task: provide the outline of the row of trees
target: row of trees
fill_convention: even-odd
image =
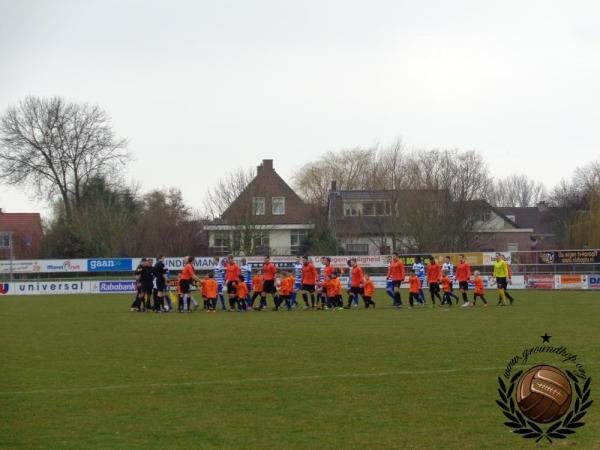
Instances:
[[[329,152],[299,169],[294,176],[294,188],[310,203],[326,206],[331,181],[336,179],[338,190],[394,190],[393,201],[401,206],[406,213],[392,219],[393,228],[413,237],[405,247],[409,250],[451,250],[469,247],[473,234],[468,232],[485,213],[488,204],[495,207],[532,207],[540,205],[551,209],[554,231],[561,246],[575,248],[600,247],[600,161],[592,162],[577,169],[570,180],[563,179],[550,191],[541,183],[521,174],[512,174],[504,178],[492,177],[482,156],[474,151],[462,152],[455,150],[430,150],[408,151],[400,140],[388,147],[363,149],[359,148]],[[423,192],[441,191],[448,192],[448,196],[428,197]],[[423,191],[411,196],[401,191]],[[384,234],[375,230],[375,236]]]
[[[183,201],[180,190],[171,189],[142,193],[122,180],[121,171],[130,158],[126,140],[115,135],[109,116],[97,106],[66,101],[58,97],[48,98],[28,97],[17,105],[8,109],[0,120],[0,179],[8,184],[33,186],[37,194],[53,204],[53,216],[47,225],[45,243],[47,257],[73,257],[93,254],[111,256],[152,253],[161,251],[178,254],[207,251],[193,248],[200,240],[193,238],[201,233],[202,221]],[[481,155],[475,151],[441,150],[410,151],[399,140],[387,147],[349,149],[326,153],[317,160],[306,164],[293,175],[293,188],[311,207],[315,229],[306,242],[307,250],[324,253],[337,251],[337,243],[328,226],[326,213],[331,180],[335,180],[339,190],[385,190],[391,193],[395,213],[385,221],[372,220],[367,223],[375,235],[389,235],[409,250],[456,250],[469,247],[473,227],[487,212],[485,201],[493,206],[534,206],[543,201],[554,208],[558,233],[565,246],[600,246],[600,162],[578,169],[571,180],[563,180],[550,192],[541,184],[523,175],[511,175],[502,179],[493,179]],[[255,176],[254,170],[237,169],[207,190],[203,208],[203,217],[217,219]]]
[[[45,254],[49,257],[86,257],[90,255],[115,256],[147,255],[152,257],[160,253],[178,254],[183,255],[192,251],[198,254],[208,252],[205,243],[199,238],[202,232],[202,221],[195,217],[183,201],[181,191],[176,189],[155,190],[142,194],[130,187],[119,188],[111,185],[104,178],[98,177],[90,180],[85,186],[82,192],[82,205],[73,212],[69,218],[65,213],[61,203],[55,203],[53,217],[47,225],[44,241]]]
[[[474,151],[461,152],[457,150],[427,150],[409,151],[400,140],[388,147],[358,148],[327,152],[317,160],[306,164],[298,170],[294,176],[294,186],[298,193],[309,203],[326,205],[331,180],[336,180],[339,190],[403,190],[416,189],[447,190],[455,200],[467,201],[476,199],[485,200],[494,206],[511,207],[529,207],[549,198],[544,185],[529,178],[525,175],[510,175],[505,178],[495,179],[490,174],[486,163],[480,154]]]
[[[294,187],[308,202],[326,207],[331,180],[335,180],[339,190],[389,190],[394,212],[391,217],[379,220],[364,217],[363,224],[370,231],[374,245],[384,246],[383,237],[391,237],[394,247],[400,247],[408,251],[435,250],[456,250],[470,247],[474,236],[471,231],[477,222],[483,220],[488,209],[482,200],[486,200],[494,206],[533,206],[545,197],[544,187],[522,175],[514,175],[505,179],[493,180],[485,162],[480,154],[473,151],[461,152],[457,150],[431,150],[409,151],[400,140],[388,147],[363,149],[359,148],[326,153],[316,161],[307,164],[294,175]]]

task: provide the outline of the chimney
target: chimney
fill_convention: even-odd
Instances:
[[[331,186],[330,190],[333,191],[337,191],[337,184],[336,180],[332,180],[331,182]]]
[[[273,160],[271,159],[263,159],[262,165],[265,171],[272,171],[273,169]]]
[[[262,173],[263,165],[261,164],[257,166],[256,170],[256,174],[259,175]]]
[[[537,206],[539,213],[548,211],[548,205],[546,201],[543,200],[538,202]]]

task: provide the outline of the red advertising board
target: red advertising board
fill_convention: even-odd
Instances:
[[[530,289],[555,289],[555,276],[551,274],[532,274],[526,276],[526,287]]]

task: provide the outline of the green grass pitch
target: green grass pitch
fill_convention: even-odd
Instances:
[[[600,292],[513,291],[518,301],[514,307],[395,310],[382,292],[377,295],[377,310],[170,314],[130,313],[131,295],[0,297],[0,449],[235,449],[351,448],[498,449],[567,447],[600,449],[600,406],[594,403],[585,419],[586,425],[567,440],[539,446],[510,432],[497,405],[497,379],[511,356],[526,347],[541,344],[540,334],[551,334],[551,345],[565,345],[578,356],[592,378],[592,398],[600,399]]]

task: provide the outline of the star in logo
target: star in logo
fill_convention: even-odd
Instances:
[[[544,344],[545,343],[549,343],[552,336],[548,335],[547,332],[542,336],[540,336],[542,339]]]

